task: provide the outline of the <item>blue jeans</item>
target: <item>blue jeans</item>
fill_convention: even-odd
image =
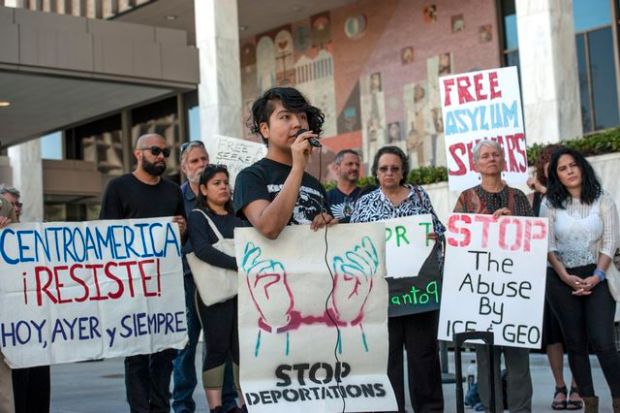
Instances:
[[[191,274],[186,274],[184,278],[185,295],[188,332],[189,341],[184,349],[179,351],[173,363],[173,374],[174,384],[172,397],[173,399],[172,407],[175,413],[194,413],[196,406],[192,396],[197,385],[197,378],[195,360],[197,345],[201,329],[201,325],[195,305],[195,300],[196,288]],[[222,403],[225,412],[237,406],[236,401],[237,393],[235,387],[232,370],[232,366],[229,360],[226,369],[224,383],[222,391]]]
[[[195,362],[196,349],[201,329],[200,322],[194,304],[194,296],[196,288],[191,274],[185,274],[184,281],[188,336],[189,340],[184,349],[180,350],[173,364],[173,374],[174,384],[172,397],[173,397],[172,407],[175,413],[193,413],[195,410],[195,403],[192,396],[197,384],[197,378]]]

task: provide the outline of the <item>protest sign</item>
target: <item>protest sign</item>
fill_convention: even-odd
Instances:
[[[510,185],[524,184],[527,179],[527,164],[526,145],[518,77],[516,67],[501,68],[441,77],[439,80],[444,126],[449,184],[450,190],[459,191],[478,185],[478,174],[473,165],[472,150],[476,143],[483,139],[495,140],[502,146],[506,163],[503,172],[503,179]]]
[[[393,391],[386,373],[388,351],[387,328],[387,284],[385,280],[385,226],[381,223],[338,225],[323,231],[312,231],[309,225],[286,227],[276,240],[268,240],[252,228],[236,228],[235,233],[236,252],[240,278],[238,299],[239,307],[240,368],[241,387],[250,412],[381,411],[397,409]]]
[[[494,219],[491,215],[453,214],[449,218],[446,236],[447,241],[438,338],[442,340],[452,340],[454,334],[466,331],[490,331],[494,333],[495,344],[512,347],[540,348],[542,336],[542,325],[545,290],[548,233],[547,218],[510,216]]]
[[[389,287],[389,316],[397,316],[434,310],[439,308],[441,284],[441,274],[436,254],[431,255],[435,242],[427,238],[428,234],[434,231],[431,214],[425,214],[384,220],[386,232],[386,257],[387,279]]]
[[[243,139],[216,135],[209,151],[211,164],[222,164],[226,165],[229,173],[229,180],[231,187],[234,187],[235,180],[238,173],[243,169],[251,165],[265,156],[267,151],[266,146],[262,143],[255,142]]]
[[[178,227],[170,218],[155,218],[111,221],[35,223],[11,225],[0,232],[0,344],[10,366],[16,368],[149,353],[169,348],[183,348],[187,340],[183,278]]]

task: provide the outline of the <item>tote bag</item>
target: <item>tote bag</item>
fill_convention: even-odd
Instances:
[[[238,283],[238,275],[236,271],[212,265],[200,259],[193,252],[186,254],[187,261],[192,272],[193,278],[199,294],[205,305],[209,306],[214,304],[223,302],[237,295]],[[235,256],[234,240],[224,238],[215,225],[205,212],[200,209],[193,209],[202,213],[214,233],[219,240],[211,246],[230,256]]]

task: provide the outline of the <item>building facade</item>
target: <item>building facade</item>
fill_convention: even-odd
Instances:
[[[511,65],[519,66],[528,143],[558,141],[619,125],[618,0],[430,0],[343,0],[307,2],[299,1],[149,0],[0,0],[0,17],[11,24],[0,26],[2,33],[17,33],[18,45],[0,45],[0,84],[35,84],[40,88],[36,103],[21,99],[17,91],[0,99],[13,100],[7,110],[0,107],[0,138],[10,160],[0,160],[0,178],[24,189],[24,199],[36,201],[25,214],[30,219],[79,220],[96,218],[100,194],[109,179],[133,169],[131,148],[138,136],[149,131],[164,135],[174,150],[169,162],[169,178],[178,180],[178,146],[185,141],[200,138],[208,144],[214,133],[256,140],[245,127],[251,102],[270,86],[295,86],[326,113],[321,160],[314,160],[311,172],[325,180],[331,179],[329,164],[337,151],[346,147],[360,150],[366,163],[380,146],[393,143],[410,154],[412,167],[445,165],[443,130],[437,78],[443,75]],[[34,109],[9,113],[21,103]],[[55,132],[42,147],[38,137]],[[53,148],[57,159],[46,159]],[[65,93],[74,86],[80,93]]]

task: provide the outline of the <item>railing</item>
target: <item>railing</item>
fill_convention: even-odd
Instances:
[[[132,10],[133,9],[158,0],[0,0],[0,6],[22,8],[31,10],[85,17],[95,19],[109,19]]]

